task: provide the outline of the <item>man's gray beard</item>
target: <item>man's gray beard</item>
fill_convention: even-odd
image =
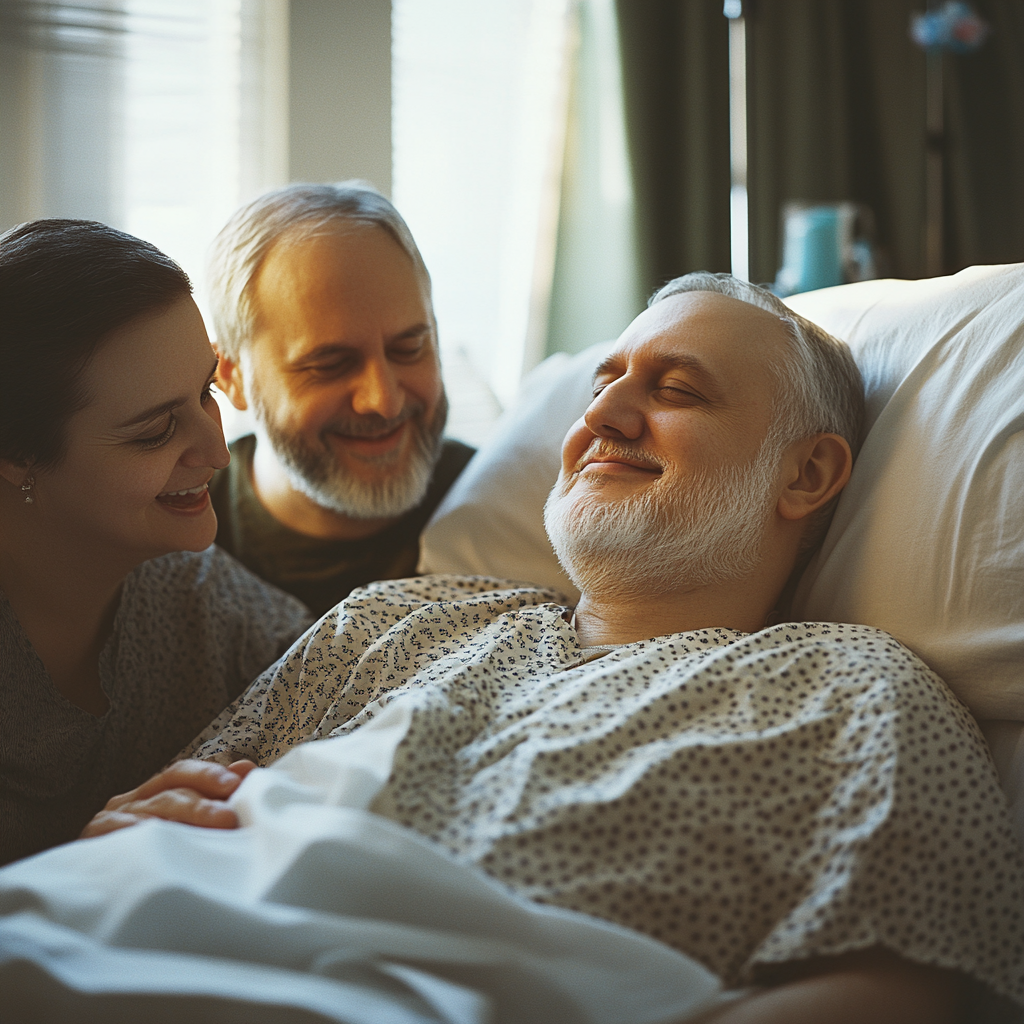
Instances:
[[[752,463],[745,467],[725,466],[677,482],[671,489],[654,485],[620,501],[604,500],[598,495],[573,493],[561,476],[546,501],[544,519],[547,534],[566,573],[581,592],[617,596],[636,593],[655,595],[678,589],[724,584],[750,576],[759,563],[764,529],[774,507],[777,471],[784,446],[774,433],[767,438]],[[660,459],[643,450],[602,442],[600,450],[661,464]]]
[[[253,387],[251,398],[257,422],[257,442],[269,444],[287,474],[292,487],[323,508],[354,519],[395,518],[414,508],[423,500],[442,449],[442,436],[448,412],[447,400],[443,393],[430,423],[422,420],[422,406],[412,408],[392,421],[374,414],[338,420],[320,434],[320,446],[314,450],[302,438],[288,435],[273,421],[258,389]],[[385,433],[395,428],[408,419],[413,429],[413,446],[404,470],[400,469],[401,452],[372,457],[352,456],[380,472],[379,480],[365,481],[348,475],[335,459],[326,436],[334,428],[339,433],[365,436]]]

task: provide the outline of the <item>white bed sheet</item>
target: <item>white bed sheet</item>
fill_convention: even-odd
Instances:
[[[519,898],[410,831],[364,810],[387,777],[393,752],[408,721],[398,700],[358,733],[297,747],[271,768],[254,770],[233,801],[246,827],[235,831],[202,830],[155,820],[108,836],[60,847],[0,870],[0,1005],[11,1020],[133,1022],[275,1022],[333,1021],[369,1024],[530,1022],[534,1024],[653,1024],[682,1019],[717,996],[720,984],[705,968],[666,946],[587,916],[539,906]]]

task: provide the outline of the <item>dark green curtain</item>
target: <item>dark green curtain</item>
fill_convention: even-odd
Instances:
[[[992,35],[975,55],[945,57],[947,144],[946,165],[946,269],[953,270],[977,263],[1024,262],[1024,2],[1020,0],[976,0],[975,9],[992,25]]]
[[[864,202],[874,210],[888,275],[911,278],[924,274],[925,57],[909,36],[910,13],[925,9],[924,0],[762,0],[748,6],[748,66],[751,275],[755,281],[773,280],[780,262],[780,207],[787,200]],[[946,128],[944,166],[945,271],[951,272],[971,264],[1024,260],[1024,4],[1019,0],[992,0],[973,6],[993,26],[993,34],[976,54],[944,56]]]
[[[728,118],[728,27],[721,0],[617,0],[617,9],[627,132],[634,182],[639,271],[644,290],[649,293],[672,277],[697,269],[730,270],[729,194],[730,184]]]
[[[780,209],[788,200],[864,202],[872,208],[889,275],[912,278],[924,274],[925,58],[909,36],[910,13],[925,10],[925,0],[744,0],[747,19],[750,240],[750,271],[753,281],[773,281],[780,263]],[[618,0],[626,106],[645,279],[649,287],[688,269],[729,269],[727,28],[721,0]],[[980,52],[944,57],[946,105],[945,176],[945,268],[949,273],[970,264],[1024,261],[1024,0],[978,0],[972,5],[993,27]]]

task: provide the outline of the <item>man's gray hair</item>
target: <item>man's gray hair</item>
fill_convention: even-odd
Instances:
[[[256,318],[252,286],[261,266],[273,247],[284,239],[289,243],[299,242],[330,230],[340,222],[374,225],[387,232],[411,260],[429,295],[431,279],[408,226],[391,202],[366,182],[351,180],[327,184],[293,184],[266,193],[236,211],[214,240],[210,251],[207,277],[208,299],[218,351],[236,362],[242,349],[251,338]]]
[[[791,341],[790,358],[769,363],[779,387],[772,434],[780,445],[786,445],[801,438],[824,432],[837,434],[847,440],[855,457],[860,446],[864,415],[864,396],[862,379],[848,346],[815,324],[792,311],[775,295],[763,288],[722,273],[694,272],[670,281],[649,298],[649,306],[677,294],[689,292],[716,292],[753,305],[777,316],[784,326]],[[809,521],[804,537],[803,551],[811,550],[825,535],[835,504],[834,500],[814,514]]]

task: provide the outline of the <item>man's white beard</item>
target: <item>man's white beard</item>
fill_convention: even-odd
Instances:
[[[561,477],[546,501],[544,519],[548,536],[566,573],[581,592],[614,596],[638,593],[652,595],[740,580],[752,574],[759,563],[765,527],[775,505],[776,478],[783,447],[777,436],[768,436],[752,463],[745,467],[725,466],[663,486],[663,477],[636,494],[618,501],[610,500],[593,491],[574,493],[569,481]],[[652,452],[602,441],[594,444],[601,451],[663,464]]]
[[[271,417],[258,389],[252,387],[252,402],[257,422],[258,443],[269,444],[287,474],[293,488],[324,508],[354,519],[394,518],[412,509],[423,500],[442,449],[442,436],[447,416],[447,402],[443,393],[432,421],[424,422],[422,406],[411,407],[393,421],[372,415],[337,420],[321,433],[319,446],[314,449],[300,437],[287,434]],[[405,466],[400,465],[405,455],[400,451],[373,457],[359,456],[359,460],[379,474],[375,480],[364,480],[350,475],[335,458],[326,436],[332,430],[342,435],[374,436],[393,430],[406,420],[410,421],[413,432],[413,444]]]

